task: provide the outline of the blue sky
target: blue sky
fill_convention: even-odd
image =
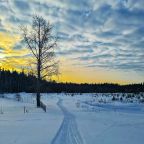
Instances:
[[[21,67],[20,61],[25,66],[28,59],[28,52],[20,38],[21,33],[19,29],[19,25],[30,25],[32,20],[31,18],[33,14],[38,14],[44,17],[54,25],[54,34],[56,34],[58,38],[58,47],[55,52],[60,60],[60,67],[61,73],[60,79],[61,81],[84,82],[117,82],[121,83],[140,82],[144,82],[144,6],[144,0],[41,0],[40,2],[37,0],[0,0],[0,29],[1,37],[8,37],[9,41],[10,41],[8,46],[6,46],[5,40],[0,42],[0,51],[1,65],[7,65],[13,67]],[[13,43],[11,39],[15,39]]]

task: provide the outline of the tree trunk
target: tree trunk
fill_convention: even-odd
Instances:
[[[40,61],[38,61],[37,72],[37,107],[40,107],[40,82],[41,78],[40,71]]]
[[[41,69],[40,71],[41,63],[41,47],[40,43],[41,45],[40,41],[41,43],[40,34],[40,18],[39,21],[39,26],[38,37],[39,41],[38,50],[38,55],[37,68],[37,107],[40,107],[40,88],[41,74]]]
[[[40,107],[40,92],[37,92],[37,107]]]

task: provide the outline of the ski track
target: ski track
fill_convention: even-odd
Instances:
[[[60,98],[57,104],[60,108],[62,111],[64,115],[64,118],[62,123],[56,135],[52,141],[52,143],[50,144],[83,144],[83,141],[81,136],[78,130],[77,125],[75,118],[75,116],[68,111],[62,104],[62,100]]]

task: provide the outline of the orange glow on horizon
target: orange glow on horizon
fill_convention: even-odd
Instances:
[[[118,71],[114,70],[109,71],[104,69],[94,68],[94,69],[75,66],[72,63],[72,61],[68,60],[64,57],[60,57],[60,73],[61,73],[58,77],[54,77],[55,80],[59,82],[64,82],[83,83],[116,83],[123,84],[134,83],[138,83],[142,82],[140,77],[135,78],[135,73],[130,73],[128,72],[126,73],[122,71]],[[0,58],[0,67],[3,67],[4,69],[15,70],[20,72],[23,68],[26,69],[28,68],[31,60],[30,57],[25,56],[30,53],[28,49],[27,48],[19,49],[14,49],[14,47],[20,40],[20,36],[16,35],[12,35],[5,33],[0,32]]]

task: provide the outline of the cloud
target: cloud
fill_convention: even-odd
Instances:
[[[17,0],[11,1],[8,4],[4,3],[0,4],[0,32],[7,32],[12,33],[15,35],[20,35],[19,25],[29,25],[31,22],[31,18],[34,13],[37,13],[43,16],[48,20],[54,25],[54,34],[57,34],[58,40],[58,48],[56,52],[61,59],[64,58],[68,61],[74,60],[72,64],[77,65],[84,67],[90,67],[94,69],[99,67],[105,69],[110,69],[131,71],[144,72],[144,62],[143,58],[144,50],[144,25],[144,7],[143,9],[144,1],[142,0],[137,1],[133,0],[68,0],[61,0],[63,1],[55,0],[56,1],[50,0],[33,0],[29,1],[21,0],[22,1]],[[20,50],[24,48],[23,43],[19,40],[15,41],[11,46],[14,52],[16,57],[17,56],[16,51]],[[0,45],[3,49],[7,43],[3,42],[4,43]]]
[[[21,11],[25,11],[25,10],[29,11],[30,10],[29,3],[25,1],[21,0],[22,1],[16,0],[14,2],[14,3],[16,7],[17,8]]]

